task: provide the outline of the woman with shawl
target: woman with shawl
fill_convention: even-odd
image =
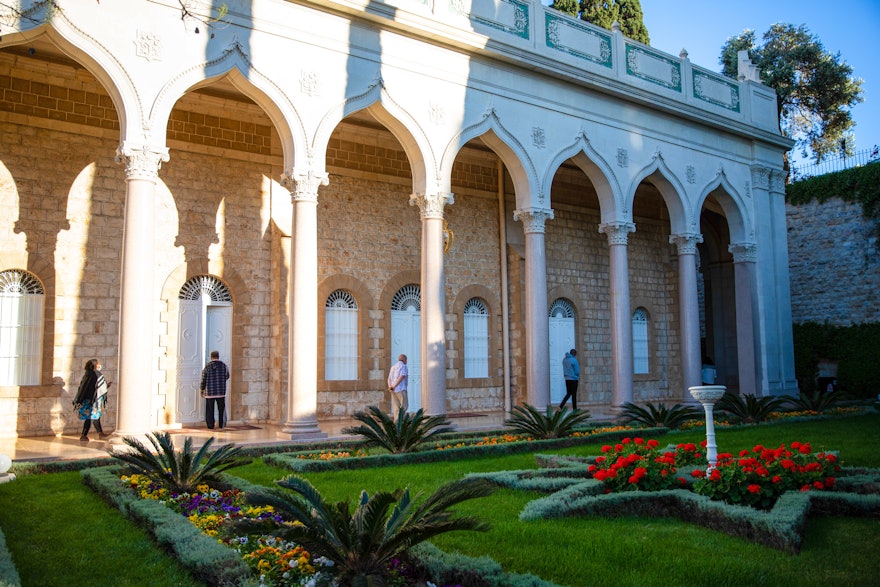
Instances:
[[[101,425],[100,418],[106,405],[109,386],[100,370],[102,365],[98,359],[91,359],[85,363],[85,372],[81,380],[76,397],[73,402],[74,408],[78,413],[80,419],[84,421],[80,442],[89,442],[88,434],[93,420],[100,439],[105,439],[111,435],[104,433]]]

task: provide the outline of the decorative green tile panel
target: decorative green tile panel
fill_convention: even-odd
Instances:
[[[681,63],[660,53],[638,46],[626,44],[626,70],[627,74],[678,92],[682,91]]]
[[[529,3],[521,0],[499,0],[497,5],[493,0],[471,0],[469,7],[466,0],[449,0],[449,12],[466,17],[477,23],[529,40]],[[487,12],[492,14],[493,18],[482,15],[477,8],[482,5],[490,5],[492,10]]]
[[[694,98],[740,113],[740,90],[739,85],[725,77],[718,75],[693,69],[692,74],[694,93]]]
[[[545,12],[545,38],[547,46],[573,56],[599,64],[609,68],[613,67],[612,42],[611,35],[601,33],[572,19]]]

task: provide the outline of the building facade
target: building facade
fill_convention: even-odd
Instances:
[[[707,355],[716,365],[719,382],[738,392],[762,395],[795,393],[782,157],[791,144],[779,134],[774,92],[748,76],[734,81],[675,57],[526,0],[377,1],[281,0],[172,1],[14,0],[0,6],[0,277],[0,366],[0,427],[5,435],[59,434],[79,427],[70,407],[85,361],[98,356],[114,386],[107,426],[124,435],[201,421],[198,375],[211,350],[219,350],[232,371],[227,402],[230,422],[280,423],[284,438],[320,437],[322,421],[350,416],[370,405],[388,405],[384,376],[399,352],[409,356],[411,406],[436,414],[498,412],[525,401],[542,409],[564,395],[560,361],[570,347],[580,350],[582,407],[609,411],[628,401],[685,402]]]

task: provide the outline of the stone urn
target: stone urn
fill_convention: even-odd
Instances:
[[[713,470],[717,463],[717,447],[715,438],[714,419],[713,411],[715,403],[726,393],[726,387],[719,385],[710,385],[706,386],[695,386],[687,388],[695,400],[702,404],[705,414],[706,427],[708,471]]]

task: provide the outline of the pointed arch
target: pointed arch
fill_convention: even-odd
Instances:
[[[435,155],[426,134],[417,120],[402,106],[392,98],[381,77],[377,77],[363,93],[346,99],[337,104],[326,113],[319,124],[312,145],[313,153],[325,154],[331,135],[338,125],[348,116],[357,111],[364,110],[368,112],[390,132],[401,145],[409,161],[412,175],[414,193],[433,193],[440,190],[438,169]],[[317,157],[316,161],[325,161],[326,157]]]
[[[714,178],[708,182],[702,190],[698,200],[696,210],[701,210],[707,198],[713,194],[724,212],[727,221],[731,242],[751,242],[755,241],[754,228],[751,223],[744,198],[733,186],[729,180],[723,167],[720,164]]]
[[[618,212],[624,208],[623,198],[618,181],[611,168],[601,155],[593,148],[585,131],[581,130],[575,138],[573,143],[559,152],[550,163],[542,185],[543,193],[550,194],[553,180],[559,167],[568,159],[572,159],[576,166],[588,177],[597,193],[599,199],[601,219],[602,223],[614,221],[618,216]]]
[[[483,115],[480,121],[464,128],[456,134],[448,144],[444,152],[441,165],[441,173],[444,178],[451,178],[454,161],[461,150],[470,140],[478,137],[499,156],[513,179],[518,208],[522,209],[534,207],[550,208],[542,190],[535,167],[525,148],[502,124],[494,108],[490,107]]]
[[[657,188],[665,202],[670,215],[670,229],[672,233],[692,233],[699,232],[699,224],[697,215],[687,204],[685,190],[682,183],[666,164],[662,154],[658,149],[653,156],[652,161],[635,175],[626,195],[624,211],[627,220],[631,220],[633,203],[638,186],[646,180]]]
[[[161,132],[164,144],[165,129],[172,110],[181,96],[190,91],[210,85],[220,78],[225,78],[264,110],[277,129],[280,137],[284,158],[284,170],[294,167],[294,157],[310,158],[313,154],[309,151],[304,125],[300,116],[287,94],[273,81],[253,66],[242,44],[236,39],[216,57],[181,71],[160,90],[149,113],[149,123],[156,133]]]

